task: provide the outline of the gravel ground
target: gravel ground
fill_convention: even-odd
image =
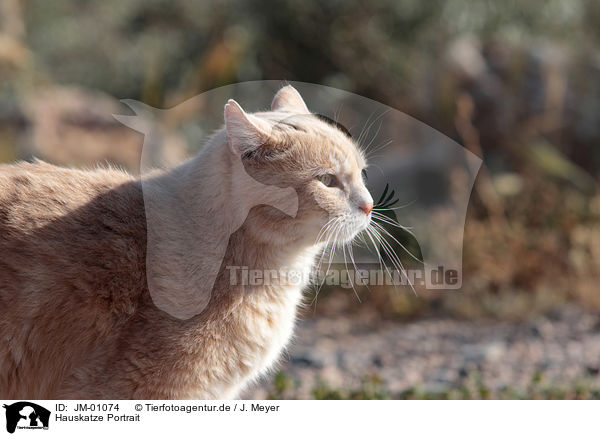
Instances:
[[[295,339],[278,368],[293,382],[284,397],[297,398],[312,398],[311,391],[320,380],[332,388],[358,389],[366,376],[377,375],[385,389],[393,395],[417,386],[427,392],[439,392],[461,385],[470,374],[478,373],[482,382],[491,392],[505,388],[524,389],[541,373],[545,383],[568,384],[584,378],[597,387],[600,383],[600,317],[573,307],[566,307],[559,312],[522,323],[494,322],[474,322],[449,319],[426,319],[408,323],[379,322],[342,318],[320,318],[304,320],[298,326]],[[272,375],[247,391],[243,398],[266,398],[273,388]]]

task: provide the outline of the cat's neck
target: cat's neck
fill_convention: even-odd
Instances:
[[[199,155],[184,164],[179,186],[185,192],[195,191],[199,196],[193,199],[195,210],[205,207],[209,207],[216,212],[211,222],[226,234],[235,227],[235,232],[231,234],[228,244],[228,253],[225,261],[229,266],[240,267],[262,271],[272,270],[297,272],[305,277],[313,265],[315,257],[321,247],[314,245],[307,245],[303,238],[296,240],[286,233],[284,240],[274,237],[278,230],[271,227],[263,228],[252,220],[245,221],[253,206],[261,202],[261,197],[255,192],[266,187],[249,177],[244,169],[243,174],[239,174],[241,167],[239,159],[231,151],[226,141],[225,131],[221,131],[214,136]],[[272,202],[272,191],[268,191],[262,199],[265,203]],[[286,200],[279,197],[275,202],[276,207],[284,209],[281,205]],[[237,218],[237,222],[233,222],[232,216]]]
[[[246,218],[254,205],[271,203],[284,209],[293,210],[290,199],[297,201],[297,197],[289,195],[288,191],[260,184],[247,175],[226,144],[225,134],[221,131],[208,143],[200,154],[168,172],[142,179],[148,229],[147,272],[149,289],[155,304],[164,311],[182,319],[187,319],[203,311],[213,294],[218,274],[224,264],[261,271],[286,269],[301,270],[306,277],[316,253],[316,247],[297,244],[293,241],[283,244],[276,238],[261,238],[259,234],[273,233],[276,229],[257,229],[245,224]]]

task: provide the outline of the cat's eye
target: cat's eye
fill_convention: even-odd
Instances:
[[[329,187],[335,187],[339,186],[338,180],[336,176],[332,174],[324,174],[316,177],[317,179],[318,180],[326,186]]]

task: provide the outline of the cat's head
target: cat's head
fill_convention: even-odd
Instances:
[[[366,165],[365,157],[344,127],[324,117],[310,113],[300,94],[291,86],[286,86],[275,95],[269,112],[247,114],[236,101],[230,100],[225,107],[225,128],[230,152],[241,157],[245,171],[256,180],[264,184],[282,187],[292,187],[298,195],[298,212],[294,219],[271,207],[257,207],[248,218],[249,224],[259,230],[268,231],[269,239],[283,242],[295,240],[311,244],[318,242],[346,243],[369,225],[373,200],[366,187],[364,178]]]

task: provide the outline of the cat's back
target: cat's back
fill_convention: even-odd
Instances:
[[[84,358],[91,349],[114,331],[115,323],[133,313],[145,288],[145,255],[146,231],[143,198],[140,183],[124,172],[110,169],[87,171],[61,168],[41,162],[0,165],[0,350],[0,366],[3,370],[0,381],[0,394],[27,393],[30,398],[52,396],[54,386],[39,383],[40,375],[47,375],[59,382],[69,371],[69,366]],[[28,373],[34,375],[31,389],[15,391],[17,383],[22,390]],[[62,359],[68,355],[70,363]]]
[[[99,169],[88,171],[59,167],[37,160],[33,163],[21,162],[13,165],[5,164],[0,165],[0,210],[5,212],[11,208],[11,221],[6,221],[6,217],[3,213],[0,223],[17,225],[22,224],[20,218],[39,216],[43,221],[45,217],[50,219],[63,215],[88,202],[95,197],[115,187],[133,180],[131,176],[121,171],[110,169]]]
[[[100,280],[104,279],[114,283],[114,279],[122,279],[121,271],[130,274],[144,262],[146,230],[143,198],[140,183],[124,172],[110,169],[100,169],[89,171],[61,168],[40,161],[0,166],[0,266],[0,289],[15,288],[23,291],[24,286],[18,284],[39,280],[45,283],[54,282],[55,288],[66,286],[66,281],[76,278],[79,284],[85,279],[86,283],[104,288]],[[0,300],[6,293],[0,292]]]

